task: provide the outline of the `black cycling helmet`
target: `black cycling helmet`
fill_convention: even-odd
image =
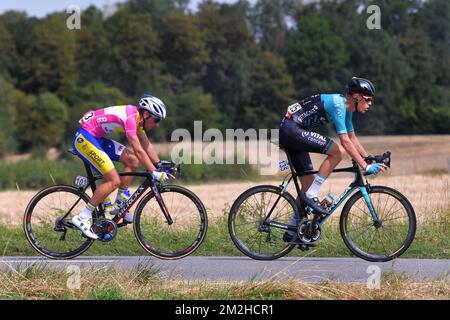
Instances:
[[[349,82],[347,85],[347,93],[350,94],[356,93],[360,93],[366,96],[374,97],[375,93],[375,88],[371,81],[368,80],[363,78],[353,77]]]

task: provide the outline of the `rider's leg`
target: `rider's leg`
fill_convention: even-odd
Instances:
[[[301,152],[291,149],[286,149],[289,153],[291,160],[296,172],[312,171],[313,167],[311,159],[307,152]],[[314,180],[314,175],[307,175],[300,178],[301,188],[303,192],[307,190],[310,186]],[[284,238],[285,242],[289,242],[296,233],[290,230],[285,233]],[[294,212],[290,220],[289,225],[296,226],[298,218],[297,214]],[[299,196],[297,196],[296,201],[299,208],[301,204]]]
[[[111,193],[120,186],[120,177],[116,169],[114,169],[103,175],[103,177],[106,182],[97,187],[92,197],[90,202],[94,205],[97,206]]]
[[[91,219],[93,210],[114,190],[117,188],[120,183],[120,179],[117,170],[113,168],[113,169],[103,175],[106,182],[98,186],[89,202],[80,214],[73,217],[72,222],[88,237],[93,239],[97,239],[99,237],[89,229],[91,225],[89,221]]]
[[[139,166],[139,161],[135,154],[134,154],[132,150],[128,149],[125,149],[121,155],[119,160],[124,166],[123,172],[132,172],[136,171]],[[120,188],[127,189],[130,185],[134,177],[130,176],[121,176],[120,179]]]
[[[115,201],[112,207],[111,213],[116,214],[122,205],[130,196],[130,192],[128,189],[133,179],[133,176],[120,176],[120,183]],[[119,161],[124,164],[123,172],[132,172],[136,171],[139,165],[139,161],[131,149],[125,149],[121,155]],[[127,212],[124,217],[124,220],[130,224],[133,220],[133,216],[131,213]]]
[[[324,177],[328,177],[331,173],[343,159],[346,153],[345,149],[343,147],[336,143],[333,144],[333,145],[327,153],[328,157],[324,160],[319,169],[319,174]]]
[[[314,179],[311,185],[306,192],[306,196],[309,198],[313,198],[317,197],[319,191],[321,186],[325,181],[326,179],[336,167],[342,160],[345,154],[345,149],[338,144],[333,143],[332,147],[328,150],[327,155],[328,155],[319,168],[319,172]]]
[[[114,166],[113,161],[117,159],[112,157],[115,153],[120,152],[110,140],[96,137],[83,129],[79,129],[76,134],[73,141],[74,150],[80,158],[91,166],[98,173],[103,175],[105,182],[96,189],[91,199],[80,215],[73,216],[72,222],[88,237],[95,239],[99,238],[90,230],[90,224],[89,220],[92,216],[93,210],[115,189],[120,185],[120,178],[118,173]]]

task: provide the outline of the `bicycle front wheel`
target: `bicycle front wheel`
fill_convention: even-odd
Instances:
[[[228,226],[230,235],[233,242],[240,251],[251,258],[258,260],[273,260],[281,257],[289,253],[296,245],[283,241],[283,236],[286,230],[277,226],[261,225],[263,221],[272,210],[270,217],[266,222],[271,222],[284,225],[288,225],[294,213],[298,210],[293,197],[287,192],[281,193],[280,188],[275,186],[265,185],[261,186],[257,186],[246,191],[237,198],[230,211],[228,221]]]
[[[191,254],[198,248],[203,241],[206,235],[208,222],[206,210],[202,202],[194,193],[187,189],[179,186],[164,186],[160,191],[164,204],[174,223],[169,225],[157,201],[154,196],[153,192],[147,193],[138,205],[136,209],[134,221],[134,230],[136,238],[142,247],[150,254],[161,259],[179,259]]]
[[[76,257],[86,251],[92,244],[94,240],[83,237],[81,231],[71,223],[71,218],[75,215],[80,213],[89,200],[89,196],[82,191],[72,186],[64,185],[58,185],[45,188],[33,197],[26,209],[23,223],[24,229],[27,239],[34,249],[44,256],[54,259],[68,259]],[[96,213],[94,210],[92,218],[96,219]]]
[[[374,220],[361,192],[354,194],[344,206],[340,219],[340,229],[343,240],[349,250],[357,256],[365,260],[375,262],[383,262],[391,260],[403,254],[409,247],[414,239],[416,228],[416,219],[414,210],[408,199],[399,192],[391,188],[380,186],[373,186],[367,191],[378,219],[378,222]]]

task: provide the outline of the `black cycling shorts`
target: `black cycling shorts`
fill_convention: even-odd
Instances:
[[[309,130],[303,128],[292,120],[285,118],[280,125],[279,138],[280,146],[288,152],[295,170],[298,172],[313,170],[313,167],[309,152],[327,154],[335,142],[330,138]]]

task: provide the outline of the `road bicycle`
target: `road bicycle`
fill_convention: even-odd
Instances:
[[[297,246],[304,251],[317,244],[322,234],[322,226],[345,200],[352,195],[345,204],[342,210],[339,223],[341,235],[346,246],[354,255],[368,261],[377,262],[385,262],[398,257],[406,251],[413,241],[416,229],[416,218],[414,210],[407,198],[395,189],[384,186],[371,186],[366,179],[364,183],[363,175],[356,162],[350,167],[336,169],[332,172],[348,172],[354,174],[354,180],[339,197],[328,206],[326,215],[318,214],[305,204],[300,202],[300,196],[296,200],[287,190],[289,184],[293,179],[297,195],[301,194],[298,178],[303,176],[316,174],[318,171],[295,172],[289,152],[281,147],[279,148],[286,153],[291,171],[285,178],[280,186],[262,185],[251,188],[241,194],[235,201],[230,210],[228,218],[228,225],[229,233],[233,242],[240,251],[251,258],[259,260],[273,260],[284,256],[290,252]],[[387,152],[382,155],[372,156],[365,159],[368,163],[374,162],[383,163],[390,167],[391,153]],[[287,231],[296,234],[291,240],[282,239]],[[296,225],[292,225],[291,218],[295,214]]]
[[[88,238],[71,222],[73,216],[80,213],[91,197],[85,192],[90,187],[93,193],[96,189],[96,182],[103,177],[93,173],[89,165],[83,161],[87,176],[77,176],[73,185],[54,185],[43,189],[32,198],[25,211],[23,223],[25,234],[32,247],[44,256],[54,259],[70,259],[82,254],[96,241],[107,243],[115,239],[118,229],[129,224],[123,218],[136,202],[141,198],[134,212],[133,228],[136,239],[145,251],[154,256],[161,259],[179,259],[191,254],[201,245],[206,235],[208,222],[206,210],[202,202],[192,191],[177,185],[164,185],[153,180],[149,172],[134,172],[120,173],[120,176],[130,176],[144,178],[142,183],[125,203],[121,207],[112,220],[105,217],[105,209],[103,204],[99,205],[92,214],[93,220],[92,229],[99,237],[98,241]],[[180,165],[173,162],[163,161],[159,168],[174,176],[180,173]],[[72,150],[68,151],[76,156]]]

